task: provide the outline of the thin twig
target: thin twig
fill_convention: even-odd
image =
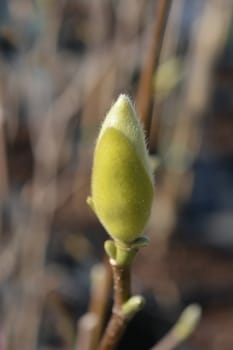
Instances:
[[[114,302],[112,314],[111,318],[107,327],[104,335],[100,344],[99,350],[114,350],[116,347],[128,323],[129,318],[125,316],[122,312],[122,307],[125,302],[129,299],[131,293],[130,290],[130,266],[118,266],[114,264],[114,261],[111,261],[111,265],[113,274],[114,292]]]
[[[182,18],[184,7],[184,0],[179,0],[181,1],[172,2],[170,8],[164,35],[163,40],[163,44],[161,50],[159,61],[159,65],[166,61],[172,57],[176,57],[176,54],[179,38],[181,28]],[[158,145],[159,142],[160,118],[163,106],[162,102],[164,97],[158,96],[159,94],[156,88],[153,92],[153,107],[151,119],[150,134],[148,135],[149,141],[148,145],[150,153],[156,153]]]
[[[151,119],[149,115],[149,110],[152,92],[152,80],[158,66],[162,43],[167,20],[169,10],[170,6],[171,0],[158,0],[158,6],[156,9],[156,15],[152,38],[152,42],[148,54],[147,60],[142,71],[138,89],[136,101],[137,109],[142,121],[147,137],[149,134]]]
[[[97,324],[95,328],[95,332],[93,332],[92,348],[89,350],[95,350],[99,341],[101,333],[102,333],[105,321],[106,311],[108,306],[108,302],[111,295],[112,285],[112,274],[110,268],[105,264],[97,264],[92,269],[91,278],[92,282],[90,302],[89,309],[90,312],[95,314],[98,320]]]

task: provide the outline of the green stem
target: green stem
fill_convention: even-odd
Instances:
[[[115,241],[116,247],[116,257],[115,259],[118,266],[129,266],[133,260],[136,254],[138,249],[135,249],[129,245],[128,245],[121,243]]]
[[[147,237],[143,236],[141,236],[135,240],[131,242],[125,242],[117,240],[107,240],[104,245],[105,250],[110,259],[111,259],[119,266],[127,266],[131,264],[139,248],[141,248],[147,246],[149,241]]]

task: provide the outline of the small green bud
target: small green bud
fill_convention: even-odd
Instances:
[[[107,231],[114,239],[126,242],[131,242],[141,235],[148,220],[150,213],[154,190],[153,185],[153,178],[149,163],[149,159],[145,143],[145,138],[142,128],[135,111],[129,98],[124,95],[120,95],[118,99],[112,107],[104,120],[97,142],[94,154],[94,161],[92,173],[92,198],[88,198],[88,202]]]
[[[181,315],[172,330],[172,332],[176,339],[180,341],[183,341],[191,335],[200,320],[202,311],[200,306],[197,304],[192,304],[185,308],[185,309],[181,314]]]
[[[139,295],[135,295],[128,299],[127,302],[124,303],[122,307],[122,312],[125,317],[129,317],[130,318],[136,314],[136,313],[142,309],[145,303],[145,301],[143,297]]]

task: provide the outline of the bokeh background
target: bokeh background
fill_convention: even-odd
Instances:
[[[85,202],[90,192],[90,177],[93,151],[97,134],[104,116],[119,93],[127,93],[132,97],[146,130],[152,165],[155,171],[156,193],[150,221],[145,233],[150,239],[150,245],[139,252],[133,268],[132,284],[134,292],[144,294],[148,303],[130,324],[118,349],[148,350],[170,329],[185,306],[194,302],[203,306],[203,317],[192,337],[176,349],[185,350],[233,350],[233,89],[233,47],[232,0],[0,0],[0,341],[0,350],[36,350],[96,350],[96,341],[110,312],[112,298],[110,273],[103,249],[103,243],[107,235]]]

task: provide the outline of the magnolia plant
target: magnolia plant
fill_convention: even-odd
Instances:
[[[130,267],[133,259],[139,248],[147,244],[148,239],[142,235],[149,218],[154,192],[153,176],[150,166],[148,152],[146,146],[144,132],[131,101],[127,95],[120,95],[108,113],[102,125],[96,144],[93,164],[91,186],[91,196],[86,200],[112,239],[105,242],[105,249],[109,257],[113,271],[114,289],[114,304],[111,318],[100,346],[100,350],[115,349],[128,321],[143,305],[143,298],[139,296],[131,296],[130,287]]]
[[[99,350],[115,350],[129,320],[142,308],[144,302],[143,297],[139,295],[132,296],[130,285],[130,270],[133,259],[139,248],[147,245],[148,239],[142,234],[149,218],[154,192],[153,175],[151,169],[143,130],[130,99],[125,95],[120,95],[108,113],[102,125],[95,147],[91,186],[91,196],[86,200],[112,239],[105,242],[105,250],[109,257],[113,273],[114,291],[114,301],[111,318],[99,345]],[[187,307],[173,328],[167,334],[152,350],[170,350],[186,339],[194,330],[200,318],[201,312],[200,306],[195,304]]]

